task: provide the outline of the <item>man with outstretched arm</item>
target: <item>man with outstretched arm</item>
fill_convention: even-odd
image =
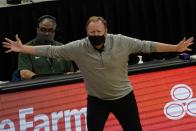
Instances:
[[[110,112],[112,112],[115,116],[121,125],[124,131],[141,131],[142,129],[140,122],[138,110],[132,86],[128,78],[128,60],[130,54],[144,52],[142,53],[161,52],[178,52],[191,51],[189,47],[193,42],[193,37],[186,39],[185,38],[176,45],[168,44],[157,42],[141,40],[129,37],[119,34],[108,34],[107,23],[105,19],[99,16],[92,16],[87,20],[86,27],[87,37],[80,40],[77,40],[61,46],[29,46],[23,45],[17,34],[16,37],[16,41],[11,40],[6,38],[3,46],[9,49],[5,52],[19,52],[26,53],[30,54],[58,58],[62,58],[68,60],[73,60],[78,66],[83,76],[86,85],[87,95],[88,95],[87,102],[87,126],[89,131],[102,131]]]

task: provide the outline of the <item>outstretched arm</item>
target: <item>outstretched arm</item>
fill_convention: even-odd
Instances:
[[[155,51],[158,52],[178,52],[191,51],[190,47],[189,49],[188,47],[193,44],[193,42],[194,38],[192,37],[186,40],[184,37],[177,45],[166,44],[162,43],[157,43],[155,46]]]
[[[18,36],[18,35],[15,36],[16,40],[17,41],[10,40],[12,39],[5,38],[6,42],[3,42],[3,47],[8,48],[8,51],[7,49],[6,53],[13,52],[18,52],[25,53],[33,55],[37,54],[36,53],[36,51],[34,47],[33,46],[29,46],[23,45],[19,37]]]

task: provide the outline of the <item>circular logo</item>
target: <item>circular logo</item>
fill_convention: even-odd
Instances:
[[[180,102],[169,102],[171,103],[167,103],[164,108],[164,112],[166,116],[170,119],[177,120],[182,118],[182,116],[183,118],[185,114],[185,110],[183,104]]]
[[[192,98],[194,99],[191,99],[186,102],[186,107],[185,105],[186,109],[186,112],[191,116],[192,116],[196,117],[196,98]]]
[[[192,90],[190,87],[184,84],[179,84],[175,86],[174,86],[171,91],[171,95],[172,99],[176,101],[179,100],[186,100],[192,98],[193,95]]]

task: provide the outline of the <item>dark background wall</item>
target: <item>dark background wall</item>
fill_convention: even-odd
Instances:
[[[118,33],[141,39],[163,42],[172,44],[176,44],[184,37],[195,36],[196,30],[196,0],[95,0],[61,0],[53,2],[49,2],[37,3],[29,5],[17,6],[0,9],[0,43],[4,40],[5,37],[14,39],[15,34],[18,34],[24,43],[32,39],[36,34],[36,24],[37,20],[41,15],[48,14],[55,16],[57,18],[58,28],[56,35],[56,40],[66,43],[76,39],[80,39],[86,36],[85,27],[85,23],[88,18],[93,15],[99,15],[104,17],[108,21],[109,29],[109,33]],[[17,68],[17,53],[4,54],[5,49],[0,45],[0,80],[9,80],[13,71]],[[174,53],[154,53],[152,54],[143,54],[144,61],[155,59],[169,59],[177,55]],[[187,52],[193,54],[195,52],[195,45],[192,46],[193,52]]]

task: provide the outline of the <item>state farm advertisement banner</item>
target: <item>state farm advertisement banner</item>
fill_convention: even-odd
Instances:
[[[163,71],[158,72],[154,72],[136,75],[130,77],[135,88],[135,92],[138,105],[140,114],[140,117],[144,131],[196,131],[196,126],[195,121],[196,123],[196,66],[181,68]]]
[[[76,84],[72,84],[46,88],[5,94],[0,94],[0,131],[87,131],[86,122],[86,95],[84,83],[78,83]],[[196,66],[187,67],[163,71],[154,72],[135,75],[129,77],[134,88],[136,98],[138,105],[143,131],[170,131],[168,130],[176,131],[183,130],[185,131],[196,130]],[[122,131],[122,129],[115,117],[111,114],[106,124],[104,131]]]

